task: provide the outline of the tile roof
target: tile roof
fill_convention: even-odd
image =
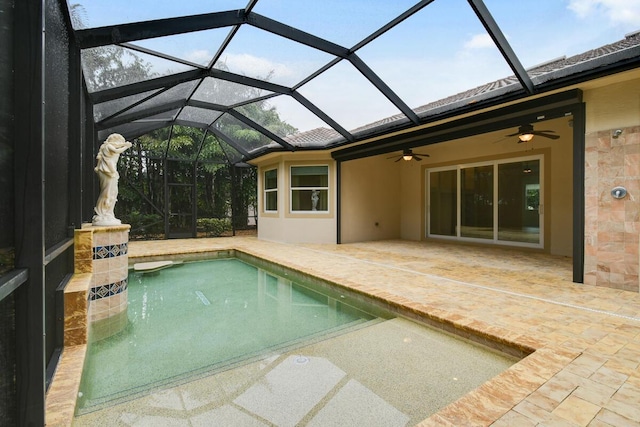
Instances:
[[[538,65],[527,70],[531,78],[536,85],[569,76],[594,70],[604,66],[611,65],[621,60],[640,56],[640,30],[626,35],[622,40],[575,55],[568,58],[563,57]],[[522,89],[516,76],[509,76],[418,107],[414,109],[418,116],[422,119],[459,108],[466,105],[493,98]],[[344,141],[343,137],[332,129],[322,127],[287,137],[287,142],[299,147],[324,147],[331,144]],[[409,121],[402,113],[362,126],[350,132],[356,136],[363,136],[388,127],[392,125],[401,125]]]
[[[330,141],[342,140],[343,138],[338,132],[331,128],[320,127],[312,130],[302,132],[283,138],[286,141],[297,147],[313,147],[324,148],[327,142]]]

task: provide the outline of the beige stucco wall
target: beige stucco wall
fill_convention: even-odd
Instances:
[[[399,238],[400,234],[401,190],[400,176],[401,164],[388,159],[384,155],[351,161],[343,162],[341,166],[341,243]]]
[[[572,256],[572,170],[572,129],[569,117],[536,123],[536,129],[552,129],[561,137],[557,141],[538,137],[528,144],[518,144],[516,137],[504,138],[512,130],[506,130],[414,149],[415,152],[429,153],[430,157],[420,162],[402,162],[401,175],[402,191],[401,206],[401,238],[409,240],[421,240],[425,235],[426,195],[425,190],[425,170],[429,168],[475,162],[498,158],[514,158],[540,154],[544,154],[545,168],[545,250],[554,254]]]
[[[336,196],[336,174],[335,163],[328,152],[298,152],[300,153],[273,154],[264,157],[253,163],[258,167],[258,239],[292,243],[337,243]],[[289,177],[290,166],[302,166],[305,165],[329,165],[329,208],[327,212],[291,213],[290,208]],[[278,172],[278,211],[274,213],[265,213],[263,203],[263,181],[264,171],[275,168]]]
[[[424,225],[425,221],[424,217],[425,207],[424,167],[421,163],[431,159],[420,162],[411,161],[411,162],[400,161],[401,183],[401,238],[407,240],[421,240],[424,235]],[[415,149],[414,152],[419,153],[431,153],[430,147],[426,148]]]
[[[640,123],[640,77],[626,81],[619,81],[602,87],[598,87],[594,84],[587,86],[584,90],[583,99],[586,105],[586,135],[591,134],[595,132],[620,128],[638,126]],[[640,71],[626,74],[630,77],[638,75]],[[617,76],[618,81],[622,76]]]
[[[425,238],[426,199],[425,194],[425,172],[427,168],[499,158],[514,158],[538,154],[545,155],[545,250],[549,253],[572,256],[572,130],[569,117],[538,123],[537,127],[554,129],[561,139],[553,141],[538,137],[531,143],[518,145],[516,138],[504,138],[512,129],[414,149],[431,155],[420,162],[397,162],[389,158],[393,153],[341,163],[341,243],[400,238],[410,240],[421,240]],[[260,202],[258,225],[258,237],[269,241],[335,243],[337,230],[335,181],[336,177],[333,161],[327,152],[309,153],[284,153],[262,159],[259,163],[259,199],[262,200],[262,176],[265,169],[278,168],[279,177],[278,214],[265,214]],[[319,164],[325,162],[331,165],[331,181],[334,185],[330,191],[331,205],[327,215],[294,214],[288,213],[288,167],[293,164]]]

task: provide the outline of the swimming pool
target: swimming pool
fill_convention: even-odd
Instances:
[[[113,406],[96,414],[88,413],[122,402],[126,413],[148,412],[149,397],[138,397],[160,390],[180,390],[192,396],[205,390],[216,399],[204,398],[208,422],[237,412],[277,425],[323,425],[335,417],[355,417],[352,422],[359,425],[369,417],[386,425],[403,425],[419,421],[509,367],[516,360],[393,315],[374,305],[361,307],[362,297],[342,293],[340,289],[327,284],[322,295],[309,287],[317,285],[313,279],[306,281],[281,267],[259,268],[236,259],[189,263],[148,275],[133,274],[129,279],[129,324],[123,333],[90,345],[78,408],[77,425],[92,425],[93,419],[115,416]],[[224,385],[224,397],[219,396],[220,380]],[[203,415],[201,410],[189,419]]]

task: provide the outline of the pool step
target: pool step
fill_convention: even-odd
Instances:
[[[176,261],[167,260],[163,261],[158,261],[139,263],[135,263],[133,266],[133,270],[137,272],[143,273],[147,273],[154,272],[177,265],[182,264],[182,261]]]

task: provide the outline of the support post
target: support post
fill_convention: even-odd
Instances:
[[[15,179],[15,224],[16,268],[26,268],[29,276],[27,282],[16,291],[15,298],[16,322],[16,345],[17,421],[20,426],[45,426],[45,398],[46,376],[44,317],[45,301],[45,269],[44,265],[45,245],[44,178],[45,174],[44,161],[44,40],[45,9],[43,0],[15,2],[15,27],[14,40],[20,41],[21,49],[15,49],[14,65],[16,70],[14,83],[15,96],[15,130],[20,139],[15,145],[14,161]]]

